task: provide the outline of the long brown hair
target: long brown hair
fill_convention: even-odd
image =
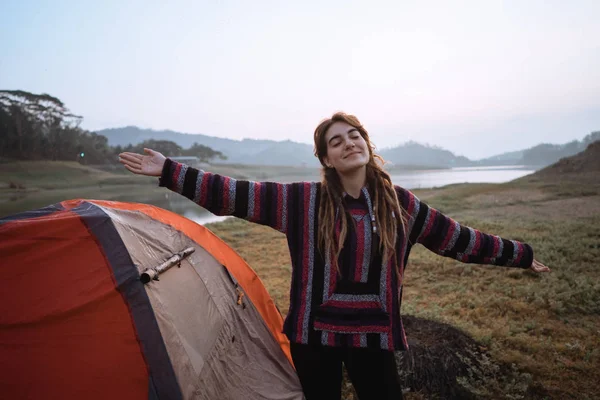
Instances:
[[[341,203],[344,190],[339,177],[335,169],[327,167],[323,159],[327,156],[327,144],[325,138],[327,131],[334,122],[344,122],[356,128],[366,143],[369,151],[369,160],[366,166],[366,178],[368,186],[374,194],[373,205],[373,213],[375,214],[377,230],[380,236],[379,249],[384,256],[386,261],[395,256],[395,245],[398,226],[405,232],[405,217],[389,174],[383,170],[384,159],[374,152],[375,147],[370,141],[368,133],[356,117],[342,112],[337,112],[330,118],[323,120],[316,128],[314,134],[314,153],[322,165],[322,183],[319,212],[319,248],[324,257],[326,253],[325,249],[329,249],[334,256],[333,261],[338,270],[337,261],[347,235],[347,221],[341,213],[341,230],[337,243],[335,239],[336,219],[337,210],[344,210]]]

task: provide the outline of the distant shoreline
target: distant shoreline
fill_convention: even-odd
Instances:
[[[0,217],[41,207],[61,201],[74,198],[89,198],[122,201],[144,202],[164,207],[172,196],[168,196],[162,188],[158,188],[156,178],[133,175],[119,165],[84,166],[76,162],[56,161],[14,161],[0,163]],[[268,181],[275,181],[285,183],[301,181],[320,181],[321,177],[319,169],[306,167],[238,165],[234,164],[216,164],[205,166],[208,171],[238,179]],[[469,179],[445,181],[431,181],[432,178],[454,174],[451,168],[419,169],[403,169],[397,166],[388,171],[396,183],[409,189],[436,188],[462,182],[468,182]],[[469,167],[460,169],[456,169],[456,173],[470,173],[476,171],[487,173],[495,170],[490,167]],[[501,166],[495,169],[500,171],[509,167]],[[434,183],[424,185],[425,181]],[[415,179],[421,180],[414,184]],[[182,203],[188,202],[182,198]]]

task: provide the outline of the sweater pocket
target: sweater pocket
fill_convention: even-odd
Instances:
[[[388,331],[390,326],[389,313],[383,309],[379,296],[375,295],[358,295],[334,294],[331,298],[319,306],[314,312],[314,329],[327,332],[352,334],[350,333],[384,333]]]

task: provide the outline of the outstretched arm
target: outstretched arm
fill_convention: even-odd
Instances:
[[[165,157],[161,154],[149,149],[145,149],[146,154],[124,153],[120,154],[120,160],[130,172],[152,176],[161,176],[158,184],[184,196],[215,214],[220,215],[231,215],[271,227],[286,234],[290,221],[290,216],[294,214],[297,207],[301,207],[306,192],[310,192],[313,183],[302,183],[284,184],[269,182],[256,182],[241,180],[204,171],[179,163]]]
[[[547,272],[551,269],[534,259],[533,250],[528,244],[513,240],[508,240],[495,235],[490,235],[469,227],[462,225],[421,201],[409,191],[398,187],[397,191],[400,202],[408,214],[408,225],[409,239],[411,243],[420,243],[432,251],[443,256],[451,257],[466,263],[490,264],[504,266],[528,268],[536,272]]]

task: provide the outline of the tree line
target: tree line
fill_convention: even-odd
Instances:
[[[47,94],[36,94],[19,90],[0,90],[0,159],[74,161],[84,164],[104,164],[117,162],[119,153],[124,151],[141,152],[144,147],[152,148],[168,156],[196,156],[202,161],[209,161],[216,158],[227,159],[222,153],[206,146],[195,143],[186,150],[172,141],[162,140],[148,140],[137,145],[119,146],[110,146],[106,137],[80,128],[83,118],[70,112],[61,100]]]
[[[541,144],[524,151],[521,162],[529,165],[538,165],[543,166],[551,164],[562,158],[572,156],[585,150],[592,142],[600,140],[600,131],[594,131],[587,135],[582,141],[574,140],[565,144],[558,145],[556,144]]]
[[[96,164],[117,163],[118,155],[122,151],[142,152],[144,147],[154,149],[168,156],[196,156],[201,161],[210,161],[216,159],[227,159],[222,153],[206,146],[195,143],[187,149],[170,140],[150,140],[134,145],[109,147],[108,139],[104,136],[80,128],[83,118],[70,112],[61,100],[47,94],[35,94],[24,91],[0,90],[0,159],[41,160],[56,160],[77,161],[84,164]],[[510,162],[531,165],[546,165],[554,163],[561,158],[573,155],[584,150],[591,143],[600,139],[600,131],[595,131],[586,136],[581,142],[576,140],[562,145],[541,144],[524,151],[520,160],[513,160]],[[435,147],[427,148],[415,143],[409,143],[413,150],[397,158],[405,160],[420,147],[429,151],[436,150],[436,158],[442,151],[444,156],[451,156],[452,160],[444,160],[451,165],[462,163],[468,166],[469,160],[456,158],[449,152]],[[423,162],[423,155],[418,160]],[[389,150],[393,153],[400,150]]]

